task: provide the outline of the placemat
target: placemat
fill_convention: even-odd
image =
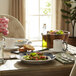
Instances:
[[[16,55],[18,54],[14,54],[10,52],[12,51],[3,51],[3,56],[4,60],[16,59],[17,59]]]
[[[74,63],[75,59],[74,57],[67,53],[59,53],[54,56],[56,56],[56,60],[58,60],[60,62],[64,64],[70,64]],[[67,57],[62,56],[65,55]]]

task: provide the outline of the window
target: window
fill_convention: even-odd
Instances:
[[[56,29],[55,28],[55,0],[26,0],[26,7],[25,5],[26,9],[26,37],[27,39],[36,40],[41,40],[41,34],[43,30],[41,29],[43,29],[43,25],[46,24],[46,30]]]

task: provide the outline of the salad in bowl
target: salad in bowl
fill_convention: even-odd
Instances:
[[[54,60],[54,57],[53,59],[49,56],[47,56],[40,52],[33,52],[28,54],[27,54],[21,57],[21,61],[22,61],[29,64],[42,64],[52,61],[50,60]]]
[[[44,54],[39,52],[37,53],[33,52],[35,53],[26,54],[26,55],[22,57],[26,60],[46,60],[49,59],[45,56],[44,55]]]
[[[65,32],[62,30],[51,30],[47,32],[49,34],[60,35],[64,34]]]

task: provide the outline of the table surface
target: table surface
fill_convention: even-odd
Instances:
[[[23,63],[19,60],[8,60],[4,63],[6,64],[0,65],[0,72],[2,75],[3,76],[8,76],[12,75],[12,76],[16,75],[17,76],[17,75],[26,74],[26,76],[31,76],[31,73],[37,75],[35,74],[36,72],[38,76],[39,73],[41,75],[39,76],[44,76],[42,75],[47,76],[45,75],[49,73],[50,76],[52,75],[53,76],[60,76],[62,75],[60,74],[65,74],[61,76],[70,76],[69,75],[69,74],[73,65],[74,64],[64,64],[66,65],[59,63],[61,62],[59,62],[55,60],[50,62],[50,63],[42,65],[28,65],[24,63]]]
[[[10,55],[9,51],[6,57],[8,58],[5,58],[5,60],[4,64],[0,65],[0,70],[1,76],[11,76],[9,75],[13,76],[17,76],[17,75],[21,76],[25,76],[26,73],[26,76],[32,76],[30,75],[37,76],[45,76],[49,75],[52,76],[50,75],[55,76],[69,76],[69,74],[72,68],[73,64],[63,64],[59,62],[56,60],[54,60],[49,63],[41,65],[32,65],[26,64],[17,59],[9,59],[8,56]],[[6,53],[5,54],[6,56]]]
[[[0,64],[0,75],[3,76],[18,76],[16,75],[21,76],[26,76],[24,75],[29,76],[48,76],[46,75],[53,76],[69,76],[69,74],[73,66],[73,64],[63,64],[59,62],[56,60],[54,60],[49,63],[41,65],[31,65],[23,63],[19,60],[17,59],[9,59],[9,57],[11,53],[8,51],[4,51],[5,60],[4,64]],[[16,54],[11,54],[14,55]]]

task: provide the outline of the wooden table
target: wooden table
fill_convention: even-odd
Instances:
[[[69,76],[69,74],[73,65],[70,64],[64,65],[60,63],[55,60],[49,63],[50,64],[38,65],[27,65],[23,63],[20,62],[20,60],[7,60],[5,64],[1,65],[0,66],[0,75],[3,76],[18,76],[16,75],[21,76]]]
[[[16,75],[21,76],[69,76],[69,74],[72,68],[73,64],[63,64],[59,62],[56,60],[54,60],[47,64],[39,65],[29,65],[21,62],[20,60],[16,59],[11,59],[13,60],[7,59],[9,60],[5,60],[5,63],[1,65],[0,66],[0,76],[18,76]],[[9,52],[8,56],[10,54]]]

